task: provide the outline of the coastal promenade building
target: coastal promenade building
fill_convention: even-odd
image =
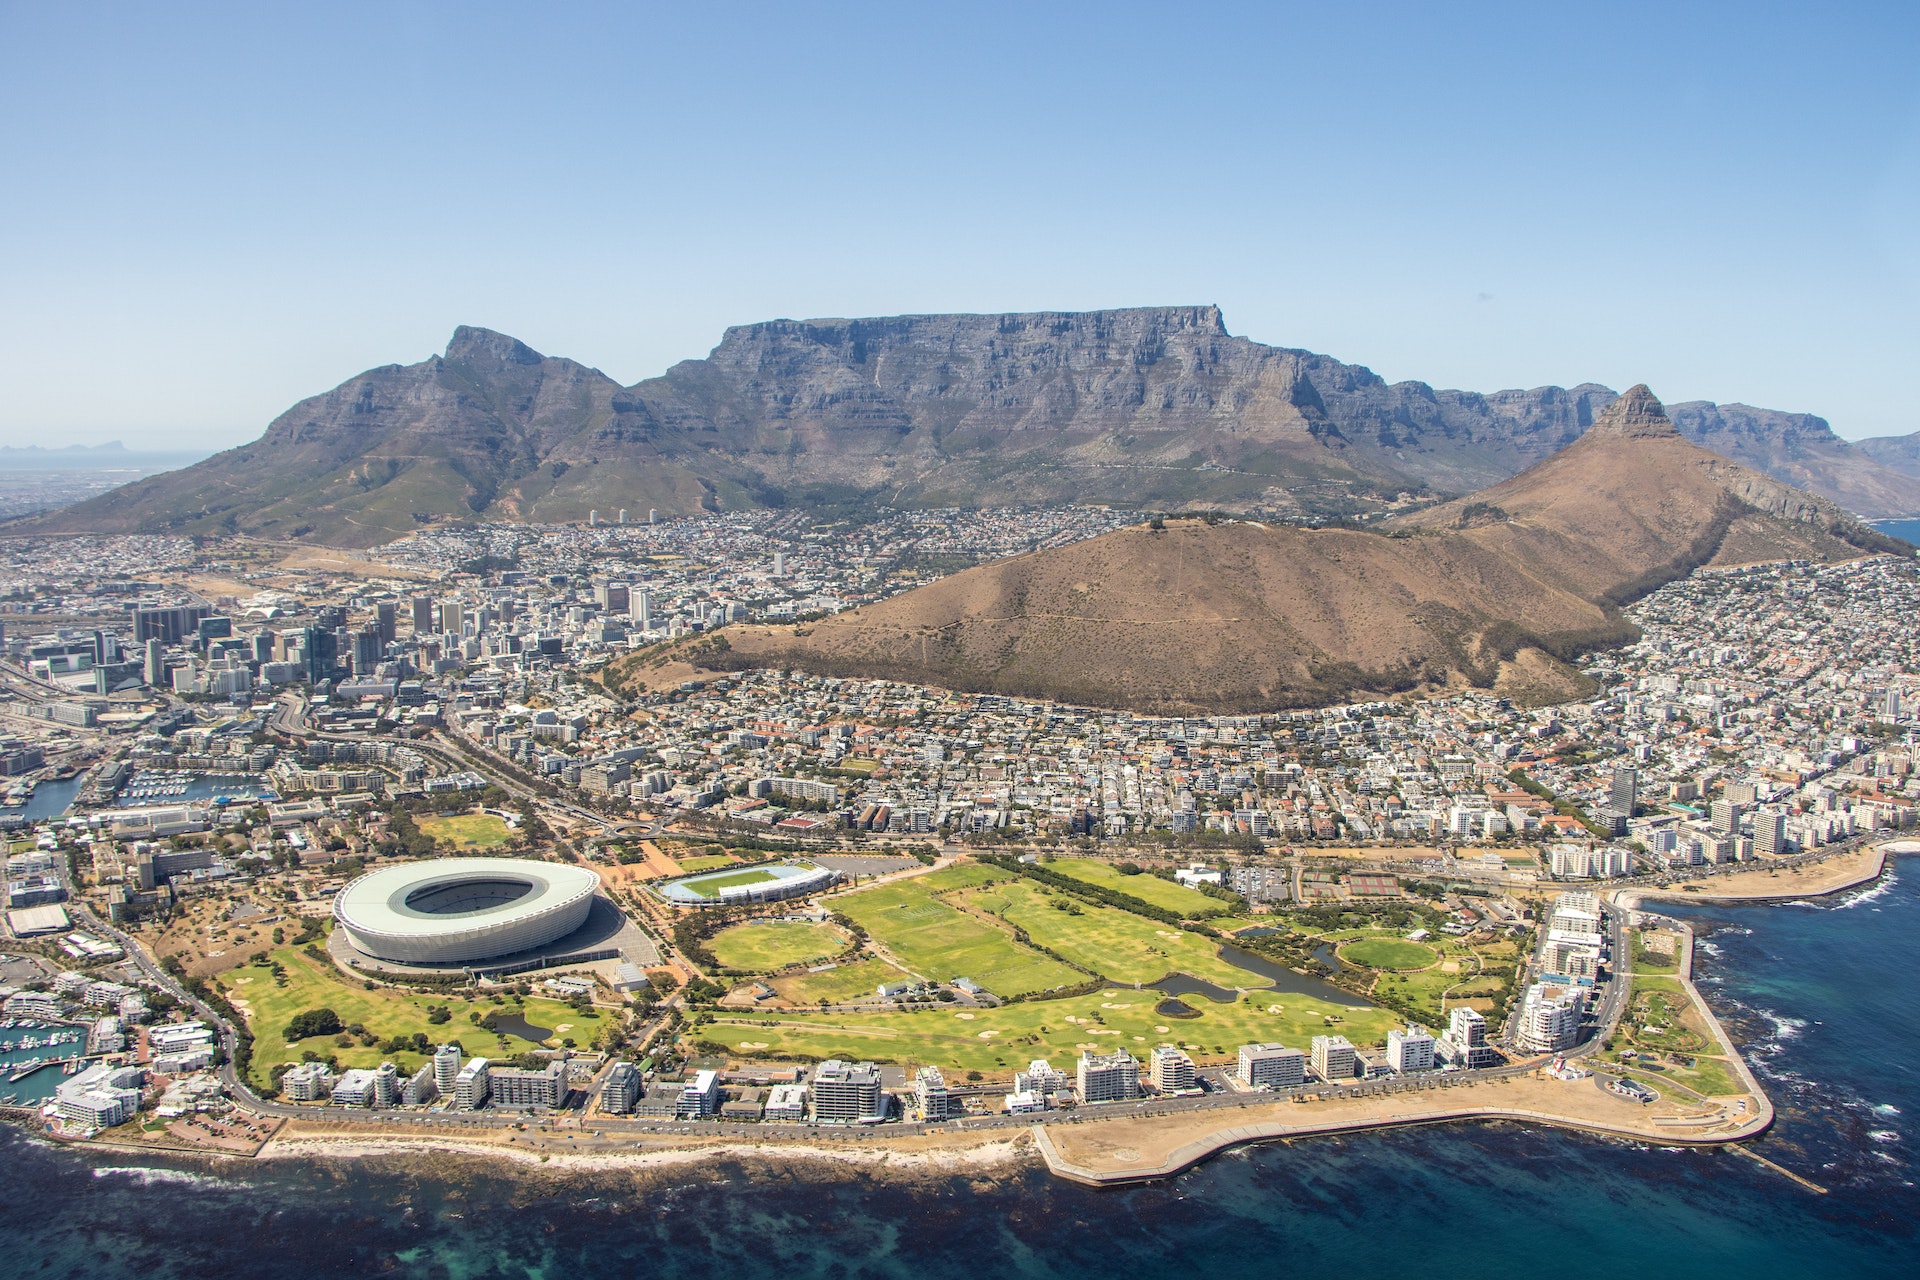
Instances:
[[[852,1063],[832,1058],[816,1067],[811,1083],[813,1118],[820,1123],[872,1123],[886,1119],[886,1106],[879,1072],[872,1062]]]
[[[915,1095],[917,1108],[922,1119],[926,1121],[941,1121],[961,1114],[960,1100],[951,1094],[939,1069],[933,1066],[924,1066],[917,1072],[915,1082]]]
[[[486,1105],[490,1091],[490,1065],[486,1057],[475,1057],[467,1061],[458,1072],[453,1093],[455,1104],[461,1110],[476,1110]]]
[[[1304,1084],[1306,1075],[1306,1055],[1302,1050],[1290,1048],[1278,1043],[1255,1043],[1241,1046],[1238,1055],[1237,1077],[1244,1086],[1255,1088],[1289,1088]]]
[[[1477,1069],[1497,1065],[1501,1060],[1500,1053],[1487,1042],[1485,1016],[1469,1007],[1457,1007],[1449,1011],[1449,1028],[1435,1044],[1436,1059],[1441,1063],[1467,1069]]]
[[[1352,1080],[1359,1072],[1359,1060],[1356,1048],[1346,1037],[1338,1035],[1314,1036],[1311,1043],[1311,1061],[1315,1074],[1328,1083]]]
[[[631,1114],[643,1088],[641,1073],[635,1063],[617,1060],[609,1069],[601,1084],[598,1103],[602,1112],[619,1115]]]
[[[1077,1066],[1076,1089],[1079,1100],[1082,1104],[1135,1100],[1143,1096],[1140,1083],[1138,1062],[1125,1050],[1106,1055],[1098,1054],[1091,1050],[1083,1050]]]
[[[1430,1070],[1436,1065],[1436,1041],[1425,1027],[1418,1024],[1410,1024],[1404,1029],[1393,1029],[1387,1035],[1387,1060],[1389,1066],[1396,1074]]]
[[[1162,1094],[1183,1092],[1196,1087],[1195,1064],[1186,1052],[1176,1047],[1160,1046],[1153,1050],[1150,1061],[1150,1080],[1155,1091]]]
[[[491,1068],[488,1073],[488,1094],[491,1105],[498,1107],[514,1107],[558,1109],[564,1105],[568,1091],[566,1064],[562,1061],[552,1061],[544,1069]]]
[[[1557,1052],[1573,1047],[1577,1042],[1585,1002],[1578,988],[1549,983],[1536,983],[1527,990],[1520,1015],[1516,1041],[1522,1049],[1537,1052]]]

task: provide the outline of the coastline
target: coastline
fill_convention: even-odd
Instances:
[[[1226,1150],[1254,1143],[1370,1130],[1469,1121],[1514,1121],[1666,1146],[1720,1146],[1757,1136],[1772,1124],[1775,1109],[1740,1052],[1691,979],[1695,940],[1688,930],[1679,967],[1680,984],[1718,1042],[1746,1092],[1704,1102],[1636,1104],[1600,1089],[1598,1079],[1557,1080],[1537,1070],[1495,1079],[1438,1078],[1411,1091],[1260,1101],[1170,1116],[1057,1114],[1021,1129],[965,1130],[825,1141],[797,1133],[747,1141],[734,1136],[672,1140],[596,1136],[589,1127],[525,1133],[504,1127],[464,1137],[389,1129],[353,1122],[289,1121],[252,1156],[210,1151],[191,1153],[229,1159],[354,1158],[432,1154],[491,1157],[557,1172],[650,1171],[727,1158],[828,1165],[892,1177],[971,1175],[988,1177],[1037,1159],[1055,1176],[1085,1185],[1107,1186],[1169,1178]],[[1676,890],[1620,889],[1615,903],[1629,910],[1642,900],[1753,905],[1827,896],[1873,882],[1885,873],[1891,854],[1920,851],[1920,842],[1895,839],[1842,855],[1828,872],[1782,887],[1779,872],[1752,872],[1751,891],[1705,895]],[[111,1149],[180,1155],[179,1149],[116,1142]]]

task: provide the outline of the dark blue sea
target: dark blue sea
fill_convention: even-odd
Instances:
[[[696,1165],[667,1176],[561,1175],[455,1159],[271,1161],[214,1168],[54,1149],[19,1136],[0,1136],[0,1275],[86,1278],[417,1276],[468,1277],[966,1277],[1259,1277],[1516,1274],[1733,1280],[1920,1276],[1920,1198],[1912,1167],[1920,1114],[1920,863],[1910,862],[1879,885],[1828,903],[1691,911],[1708,937],[1705,990],[1748,1046],[1783,1111],[1779,1125],[1755,1149],[1830,1190],[1819,1196],[1740,1154],[1661,1149],[1504,1125],[1438,1127],[1236,1151],[1165,1185],[1097,1193],[1024,1170],[991,1181],[942,1176],[917,1185],[797,1166]]]

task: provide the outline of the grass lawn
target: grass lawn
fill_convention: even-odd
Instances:
[[[742,924],[723,930],[708,940],[707,947],[722,964],[730,968],[753,972],[767,972],[833,955],[847,945],[847,935],[835,926],[788,921],[766,921]]]
[[[728,874],[714,875],[707,879],[681,882],[685,890],[703,898],[716,898],[722,889],[770,881],[778,878],[772,871],[755,868]]]
[[[1426,968],[1439,960],[1433,947],[1399,938],[1370,937],[1347,943],[1339,948],[1337,954],[1343,959],[1355,964],[1382,970],[1417,970]]]
[[[977,865],[961,865],[910,879],[835,896],[831,905],[866,928],[875,941],[921,977],[942,982],[965,976],[1001,997],[1075,985],[1087,977],[1015,941],[1010,932],[960,910],[936,895],[1007,878],[1008,873]]]
[[[734,859],[726,855],[701,855],[675,859],[676,864],[686,873],[698,873],[733,865]]]
[[[1104,977],[1118,983],[1151,983],[1178,971],[1227,987],[1266,986],[1268,981],[1219,959],[1219,941],[1112,907],[1102,907],[1052,891],[1027,880],[1001,882],[965,892],[961,900],[1026,931],[1033,941]]]
[[[1149,874],[1122,875],[1113,864],[1098,860],[1063,858],[1044,864],[1044,869],[1131,896],[1181,914],[1184,919],[1203,919],[1229,914],[1229,905],[1192,889]]]
[[[387,1053],[382,1046],[339,1047],[332,1036],[314,1037],[289,1045],[282,1033],[294,1014],[314,1008],[333,1008],[343,1024],[359,1024],[384,1040],[424,1032],[433,1045],[459,1039],[470,1055],[512,1056],[539,1046],[510,1035],[505,1044],[470,1021],[469,1013],[521,1013],[530,1024],[554,1030],[556,1040],[572,1037],[584,1047],[602,1025],[599,1018],[584,1018],[565,1003],[536,999],[495,1005],[484,999],[469,1003],[458,998],[419,994],[380,986],[371,991],[344,978],[330,963],[316,961],[290,945],[271,954],[286,970],[286,986],[279,986],[268,966],[248,965],[221,975],[220,985],[247,1019],[255,1037],[251,1076],[263,1086],[276,1063],[300,1060],[302,1050],[311,1049],[324,1057],[336,1055],[344,1066],[372,1067],[391,1057],[404,1075],[413,1072],[427,1057],[413,1052]],[[437,1025],[428,1021],[429,1006],[450,1006],[453,1020]]]
[[[869,958],[838,966],[820,973],[807,973],[774,979],[769,983],[784,1000],[796,1004],[815,1004],[822,1000],[832,1003],[842,1003],[876,995],[878,987],[883,984],[905,980],[908,976],[904,971],[878,958]]]
[[[490,814],[471,813],[455,815],[432,815],[415,818],[416,825],[423,833],[438,841],[445,841],[462,850],[498,848],[507,844],[513,839],[513,832],[503,820]]]
[[[1360,1045],[1379,1044],[1397,1019],[1385,1010],[1337,1008],[1300,996],[1259,991],[1229,1005],[1194,1000],[1199,1017],[1170,1019],[1153,1012],[1159,996],[1152,992],[1109,990],[1087,996],[1015,1004],[996,1009],[960,1010],[936,1004],[917,1011],[828,1014],[723,1015],[690,1035],[761,1057],[819,1060],[835,1056],[884,1062],[933,1064],[952,1071],[976,1070],[1003,1079],[1035,1057],[1046,1057],[1066,1069],[1085,1047],[1107,1052],[1122,1047],[1141,1057],[1157,1044],[1182,1043],[1203,1060],[1225,1061],[1245,1042],[1276,1040],[1303,1048],[1331,1027]]]

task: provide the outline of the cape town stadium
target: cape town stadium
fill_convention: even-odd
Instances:
[[[585,923],[601,880],[595,872],[579,867],[524,859],[448,858],[385,868],[354,878],[336,894],[333,917],[358,948],[376,958],[409,965],[451,965],[475,962],[532,950],[571,934]]]

